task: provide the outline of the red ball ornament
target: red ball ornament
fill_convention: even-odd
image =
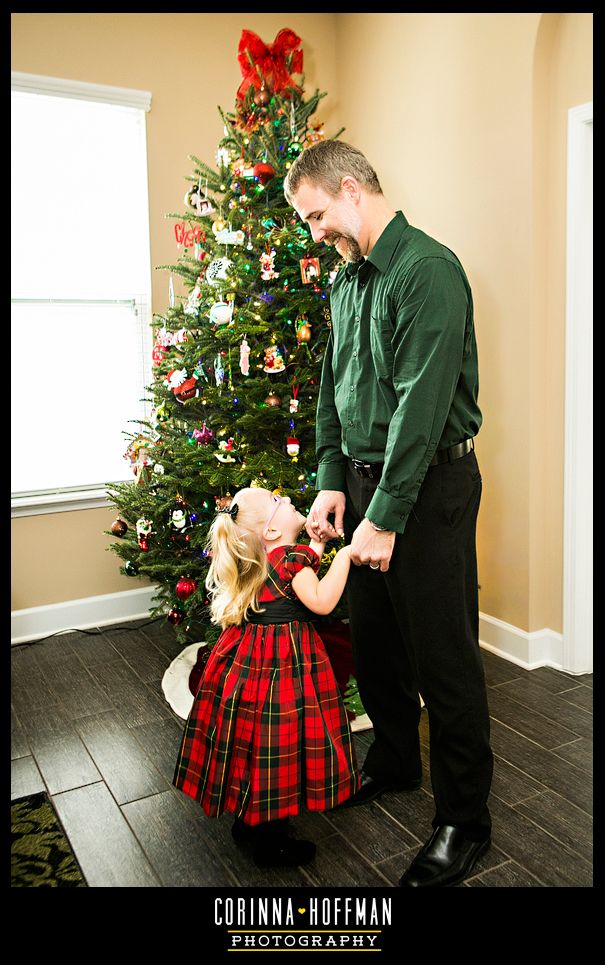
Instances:
[[[179,599],[184,600],[193,594],[197,589],[197,583],[194,579],[186,578],[182,578],[177,582],[176,589],[176,594]]]
[[[270,181],[275,175],[275,170],[269,163],[257,163],[253,169],[253,174],[255,178],[257,178],[260,184],[264,185]]]
[[[174,625],[178,625],[183,622],[185,617],[185,613],[181,609],[177,607],[173,607],[169,612],[167,616],[168,621]]]

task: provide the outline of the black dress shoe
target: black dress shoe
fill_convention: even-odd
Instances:
[[[422,780],[421,776],[410,780],[406,782],[397,783],[392,781],[386,781],[372,778],[371,776],[362,771],[360,788],[349,798],[332,810],[338,810],[364,804],[369,802],[389,791],[411,791],[416,790],[421,786]]]
[[[416,856],[409,868],[398,882],[400,887],[439,887],[456,885],[468,877],[477,860],[487,851],[491,843],[490,838],[478,842],[469,840],[460,829],[444,824],[436,829],[427,843]]]

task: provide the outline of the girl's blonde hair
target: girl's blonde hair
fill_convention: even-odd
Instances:
[[[248,609],[258,612],[263,612],[258,605],[258,595],[267,577],[268,570],[267,557],[261,536],[264,519],[252,505],[246,506],[246,495],[250,490],[243,489],[238,492],[231,503],[231,510],[237,507],[235,517],[228,512],[219,512],[210,528],[207,549],[211,554],[212,560],[205,583],[211,597],[210,609],[212,622],[221,626],[240,625],[246,617]]]

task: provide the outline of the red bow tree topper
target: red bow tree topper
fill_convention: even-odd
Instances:
[[[258,35],[249,30],[242,30],[238,51],[238,60],[243,78],[237,93],[237,98],[242,100],[251,86],[258,89],[264,86],[269,90],[276,93],[289,88],[301,91],[300,87],[295,83],[291,75],[302,72],[303,62],[303,52],[298,48],[302,40],[292,30],[285,28],[278,32],[272,45],[267,46]]]

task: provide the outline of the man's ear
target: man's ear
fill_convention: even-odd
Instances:
[[[351,175],[345,175],[341,180],[341,190],[345,196],[351,200],[356,201],[360,198],[360,185],[356,178]]]

